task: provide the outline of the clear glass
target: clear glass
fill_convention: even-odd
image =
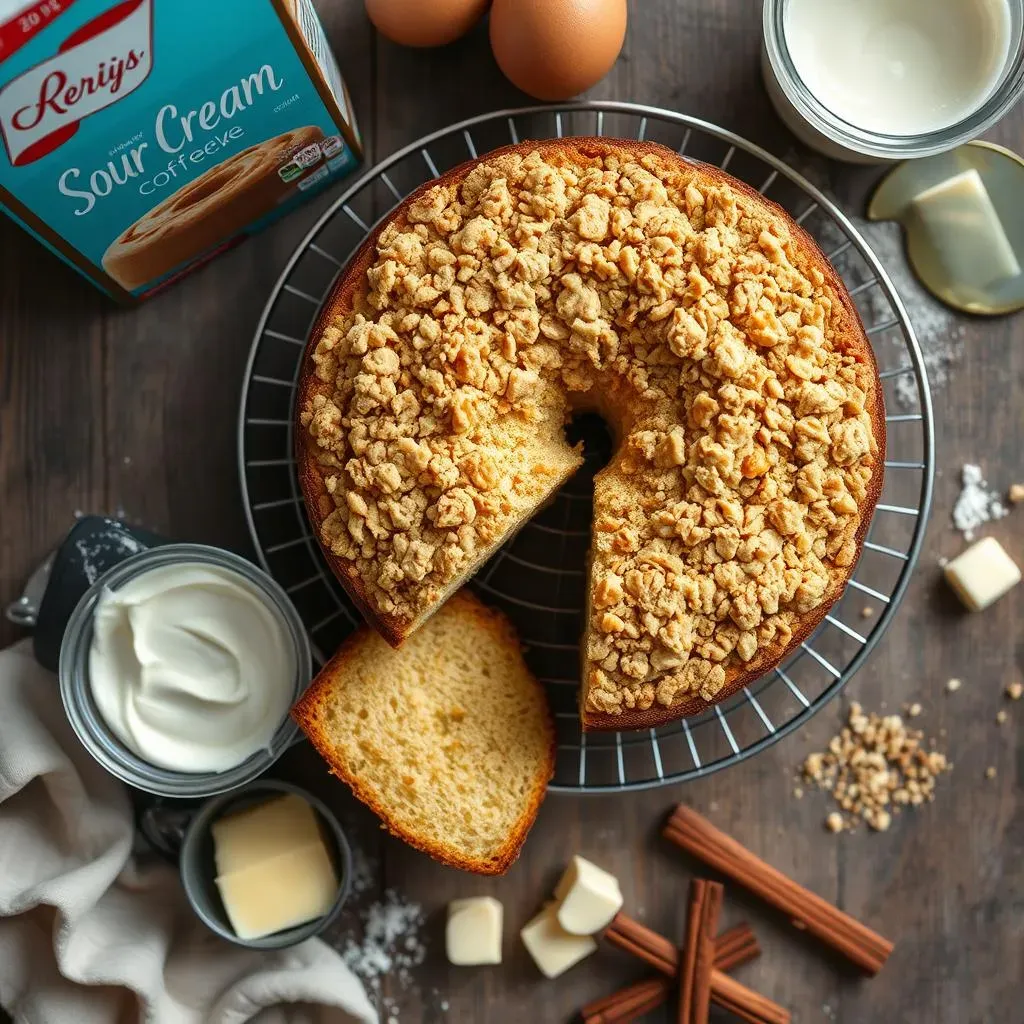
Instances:
[[[806,87],[798,73],[786,42],[785,21],[789,0],[763,0],[763,69],[768,90],[779,113],[802,140],[829,155],[854,160],[898,160],[928,156],[951,149],[976,138],[1002,118],[1024,93],[1024,0],[1007,0],[1010,16],[1010,42],[1007,60],[993,90],[981,105],[960,121],[936,131],[914,135],[892,136],[865,130],[846,122],[823,105]],[[936,17],[941,17],[941,5],[948,0],[936,0]]]
[[[103,767],[127,784],[149,793],[176,798],[200,798],[222,793],[249,782],[270,767],[299,736],[298,727],[287,714],[276,731],[268,749],[261,750],[233,768],[218,772],[187,773],[158,767],[143,760],[125,746],[106,725],[93,699],[89,678],[89,654],[92,642],[94,609],[104,589],[115,589],[149,570],[166,565],[200,562],[236,572],[260,590],[271,609],[276,610],[294,645],[295,666],[294,699],[298,699],[312,677],[312,656],[308,636],[296,609],[281,586],[248,560],[225,550],[202,545],[172,544],[146,550],[115,566],[94,583],[80,601],[68,622],[59,657],[59,678],[61,694],[69,721],[84,746]]]

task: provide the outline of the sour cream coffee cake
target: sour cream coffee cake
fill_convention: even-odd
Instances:
[[[872,350],[846,288],[811,238],[781,209],[719,169],[690,162],[656,144],[579,137],[507,147],[457,168],[413,193],[364,244],[343,274],[311,336],[300,381],[298,457],[305,502],[331,566],[370,623],[397,647],[550,497],[583,460],[565,438],[564,425],[577,410],[597,410],[617,438],[616,455],[595,481],[593,534],[582,658],[581,716],[586,729],[628,729],[655,726],[719,702],[779,662],[818,625],[853,570],[881,487],[885,440],[882,394]]]

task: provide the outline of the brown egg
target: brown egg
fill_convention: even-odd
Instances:
[[[495,57],[502,71],[518,88],[541,100],[564,100],[576,95],[598,82],[612,67],[621,49],[626,31],[627,0],[494,0],[490,18],[490,39]]]
[[[412,47],[430,47],[444,45],[462,36],[481,18],[491,0],[366,0],[367,14],[380,33],[396,44]]]

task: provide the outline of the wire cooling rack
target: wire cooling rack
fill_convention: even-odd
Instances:
[[[600,103],[507,110],[472,118],[421,138],[372,168],[351,186],[318,221],[288,262],[259,321],[246,370],[239,422],[239,465],[247,518],[260,561],[294,600],[322,660],[353,630],[361,618],[326,565],[305,514],[294,466],[292,420],[297,375],[308,333],[338,274],[372,226],[416,187],[457,164],[509,142],[577,135],[596,135],[662,142],[686,157],[721,166],[788,210],[816,239],[840,273],[860,311],[875,350],[885,390],[888,443],[884,488],[858,567],[845,592],[818,629],[788,660],[730,699],[700,715],[661,728],[614,734],[581,734],[577,714],[580,636],[585,605],[585,565],[590,533],[593,477],[610,455],[610,444],[599,420],[582,416],[570,429],[585,445],[586,464],[542,511],[491,559],[471,584],[486,601],[503,609],[516,624],[532,669],[546,685],[558,728],[558,755],[553,790],[596,791],[637,789],[693,779],[750,757],[806,721],[837,693],[860,667],[893,618],[919,552],[931,502],[934,462],[933,418],[923,361],[909,318],[884,269],[850,221],[822,193],[778,159],[728,131],[682,114],[625,103]]]

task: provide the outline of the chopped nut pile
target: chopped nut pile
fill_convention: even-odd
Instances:
[[[858,817],[874,829],[884,831],[890,827],[893,815],[905,806],[916,806],[933,799],[937,776],[952,768],[944,754],[924,748],[922,731],[907,728],[899,715],[865,714],[860,704],[852,702],[846,726],[830,741],[827,751],[808,755],[802,767],[802,775],[806,780],[831,793],[842,811],[832,811],[825,820],[826,828],[833,833],[851,828]]]
[[[583,153],[555,149],[491,156],[458,180],[434,185],[383,230],[352,309],[325,328],[313,354],[319,390],[300,412],[324,478],[322,537],[336,557],[348,562],[377,613],[409,623],[425,612],[543,502],[579,461],[563,438],[563,424],[573,408],[598,408],[622,439],[617,456],[597,480],[585,711],[612,714],[675,704],[692,693],[711,701],[730,677],[779,656],[806,615],[831,597],[857,557],[856,539],[878,454],[870,414],[878,386],[865,344],[810,252],[770,207],[664,152],[641,155],[594,143]]]

